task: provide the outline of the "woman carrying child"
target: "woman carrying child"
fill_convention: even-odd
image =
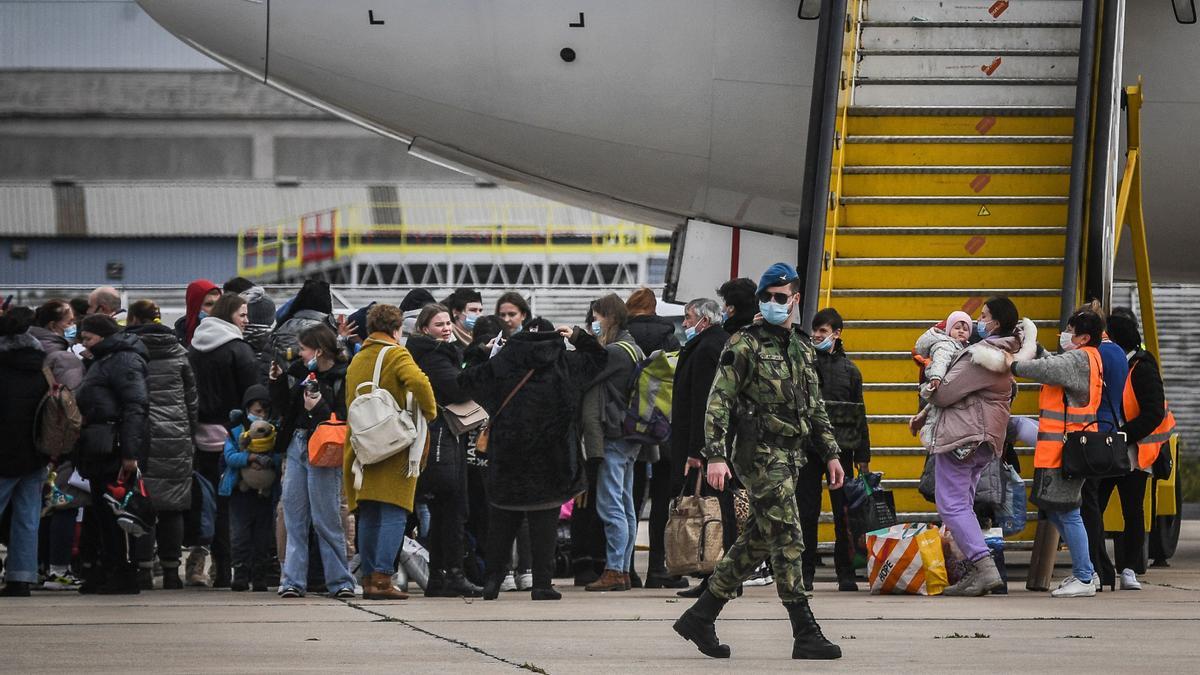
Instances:
[[[952,533],[970,566],[962,580],[943,591],[947,596],[982,596],[1003,583],[985,541],[973,508],[977,483],[983,470],[1003,452],[1015,382],[1007,366],[1012,359],[1029,360],[1037,353],[1036,329],[1029,319],[1019,321],[1018,310],[1009,298],[1000,296],[986,301],[975,330],[982,340],[957,352],[937,385],[926,384],[921,392],[934,410],[921,433],[923,444],[935,460],[935,498],[939,516]]]

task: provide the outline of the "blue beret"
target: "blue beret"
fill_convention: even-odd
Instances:
[[[785,285],[798,280],[798,275],[794,267],[784,262],[777,262],[770,267],[761,277],[758,285],[757,292],[762,292],[768,288]]]

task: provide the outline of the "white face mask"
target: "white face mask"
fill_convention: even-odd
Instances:
[[[1079,347],[1073,342],[1074,334],[1063,331],[1060,335],[1060,346],[1064,352],[1077,349]]]

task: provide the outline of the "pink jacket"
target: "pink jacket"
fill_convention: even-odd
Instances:
[[[939,388],[928,397],[933,407],[921,435],[924,445],[930,454],[945,453],[961,447],[973,447],[989,442],[997,456],[1002,454],[1010,414],[1014,380],[1004,357],[1005,352],[1014,354],[1016,360],[1031,360],[1037,353],[1037,330],[1032,321],[1024,319],[1013,336],[988,338],[965,349],[956,356]]]

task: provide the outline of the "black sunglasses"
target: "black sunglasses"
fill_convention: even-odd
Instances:
[[[785,305],[789,302],[791,296],[786,293],[773,293],[766,291],[762,291],[757,294],[757,300],[764,303],[773,301],[778,304]]]

